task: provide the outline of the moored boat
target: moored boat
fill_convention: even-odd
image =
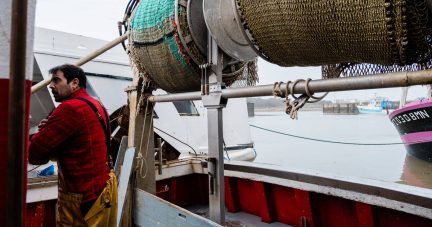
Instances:
[[[432,100],[430,98],[415,101],[406,105],[400,109],[396,110],[389,115],[390,120],[395,126],[403,142],[408,154],[420,159],[430,162],[432,162],[432,117]]]
[[[379,114],[388,115],[390,111],[389,108],[393,108],[393,106],[392,102],[387,99],[383,97],[375,96],[369,101],[368,105],[358,105],[357,107],[359,111],[360,114]]]

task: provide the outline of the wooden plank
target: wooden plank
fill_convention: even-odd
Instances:
[[[134,141],[136,149],[136,156],[137,158],[140,152],[146,162],[137,161],[138,173],[137,171],[136,185],[137,187],[153,194],[154,195],[156,194],[155,161],[154,139],[153,122],[153,112],[149,111],[151,112],[146,116],[142,114],[138,114],[135,119],[135,130]],[[131,148],[131,143],[127,145]]]
[[[174,227],[197,226],[221,226],[216,223],[209,220],[168,202],[142,190],[136,188],[135,190],[133,215],[134,217],[134,224],[137,226],[142,226],[151,227],[156,226],[161,227],[165,226]]]
[[[254,184],[259,207],[262,221],[267,223],[271,223],[275,221],[276,221],[276,215],[274,211],[274,204],[271,189],[264,183],[255,181]]]
[[[356,202],[356,207],[358,220],[361,227],[375,227],[374,223],[374,219],[373,214],[372,207],[371,205],[359,202]]]
[[[119,226],[122,221],[125,206],[125,202],[127,199],[127,192],[129,185],[130,175],[131,175],[134,158],[135,152],[135,148],[128,148],[130,149],[126,150],[122,169],[118,186],[118,200],[117,221],[117,226]]]
[[[138,160],[136,163],[138,170],[136,180],[136,187],[156,195],[155,164],[154,152],[155,154],[154,143],[153,118],[153,111],[149,111],[143,103],[140,103],[140,96],[142,95],[151,94],[153,87],[146,87],[143,93],[137,91],[141,77],[136,68],[133,78],[132,85],[124,91],[128,92],[128,99],[130,111],[128,137],[128,147],[135,147],[136,151],[135,157],[142,157],[146,161]],[[147,109],[148,113],[141,113],[141,108]],[[153,107],[149,106],[150,110]]]
[[[132,219],[133,201],[133,190],[134,192],[133,186],[130,186],[134,183],[131,181],[127,191],[126,198],[127,198],[125,202],[123,213],[123,217],[121,223],[120,221],[120,226],[125,227],[129,227],[133,226],[132,223]],[[131,178],[134,179],[136,171],[135,170],[132,174]]]
[[[123,136],[121,140],[121,141],[118,153],[116,162],[114,168],[114,172],[116,176],[117,179],[121,178],[120,177],[120,166],[124,165],[123,164],[125,152],[127,148],[128,144],[128,138],[127,136]]]

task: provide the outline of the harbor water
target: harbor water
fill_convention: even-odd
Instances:
[[[291,137],[251,127],[251,134],[258,155],[255,162],[286,166],[326,173],[354,177],[372,179],[389,182],[394,182],[432,189],[432,164],[407,155],[403,144],[392,145],[351,145],[321,142]],[[401,140],[395,128],[386,115],[325,115],[320,111],[299,111],[299,120],[293,120],[282,111],[278,112],[255,112],[255,116],[249,118],[249,123],[256,126],[288,134],[316,139],[341,142],[356,143],[400,143]]]

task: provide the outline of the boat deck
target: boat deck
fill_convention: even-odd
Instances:
[[[262,222],[260,217],[250,214],[242,212],[233,213],[226,211],[225,216],[226,223],[224,224],[228,227],[284,227],[292,227],[289,225],[277,222],[274,222],[270,224],[268,223]],[[208,219],[210,218],[209,213],[209,205],[195,204],[184,208],[191,212],[201,216]]]

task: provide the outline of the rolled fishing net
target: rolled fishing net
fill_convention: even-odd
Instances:
[[[131,26],[131,39],[132,47],[130,56],[141,72],[146,74],[155,84],[167,91],[175,93],[200,89],[200,78],[197,69],[198,67],[193,64],[188,56],[184,55],[176,33],[177,26],[174,21],[175,0],[150,0],[148,1],[141,1],[133,15]]]
[[[412,0],[408,1],[396,0],[315,0],[236,0],[246,28],[252,36],[253,42],[259,47],[259,51],[271,61],[281,66],[322,66],[323,78],[330,78],[342,76],[353,76],[398,71],[428,69],[431,65],[431,28],[429,18],[429,9],[426,0]]]
[[[204,54],[200,52],[194,41],[188,43],[187,46],[197,60],[198,64],[187,54],[183,45],[180,41],[178,29],[181,29],[183,35],[187,37],[190,33],[189,28],[187,23],[186,8],[182,6],[178,6],[178,12],[175,12],[175,0],[149,0],[145,1],[141,1],[131,16],[130,39],[130,58],[137,68],[148,78],[159,87],[166,91],[173,93],[196,91],[200,90],[201,86],[201,73],[198,63],[203,65],[207,60]],[[224,71],[223,81],[229,86],[246,71],[242,70],[247,63],[240,62],[238,65],[228,66]],[[175,13],[179,13],[179,24],[175,24]],[[253,85],[256,83],[252,82],[248,85]]]

